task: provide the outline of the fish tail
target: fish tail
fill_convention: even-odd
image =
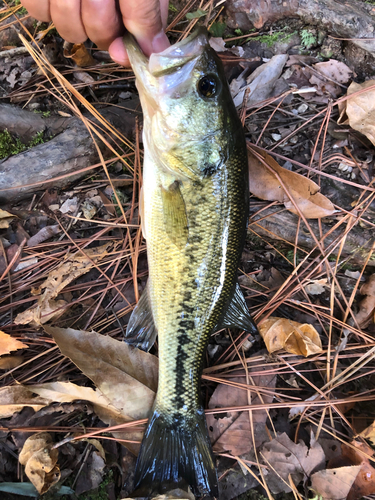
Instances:
[[[143,439],[137,462],[134,481],[137,493],[147,496],[155,492],[161,493],[178,488],[185,489],[188,485],[195,497],[218,497],[218,483],[211,445],[207,432],[206,421],[202,407],[188,420],[171,422],[156,410],[151,418]]]

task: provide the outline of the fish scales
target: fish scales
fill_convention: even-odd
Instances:
[[[209,336],[220,326],[233,326],[250,331],[256,330],[237,282],[236,273],[246,233],[249,198],[246,147],[243,129],[233,104],[220,60],[210,46],[206,31],[199,31],[160,54],[153,54],[148,61],[129,34],[124,38],[136,79],[144,115],[143,139],[145,152],[140,206],[143,234],[146,240],[149,269],[148,284],[129,321],[125,340],[144,349],[151,348],[158,331],[159,385],[151,417],[143,439],[135,473],[137,493],[146,497],[177,487],[190,487],[196,497],[218,496],[218,482],[200,394],[200,378]]]
[[[244,150],[239,150],[223,168],[204,179],[204,183],[188,181],[181,183],[181,193],[185,202],[189,233],[187,245],[181,250],[172,243],[164,228],[163,215],[163,205],[159,189],[153,189],[150,202],[150,215],[147,219],[146,231],[147,235],[151,303],[156,327],[163,335],[159,335],[159,385],[156,408],[171,418],[181,415],[194,415],[199,404],[199,379],[205,351],[209,336],[220,319],[226,302],[233,292],[240,251],[244,239],[243,222],[247,212],[247,206],[243,168],[235,168],[244,161]],[[151,179],[146,165],[144,175],[145,188]],[[223,234],[227,234],[227,238],[223,246]],[[210,267],[210,262],[221,263]],[[152,181],[154,188],[160,184]],[[227,195],[222,197],[223,189]],[[167,310],[166,303],[170,305]]]

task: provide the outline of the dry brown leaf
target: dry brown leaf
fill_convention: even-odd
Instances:
[[[322,470],[311,475],[311,488],[315,494],[324,500],[345,500],[361,468],[360,466],[348,466],[339,468]]]
[[[293,491],[288,487],[290,474],[296,486],[301,481],[310,477],[312,471],[325,464],[325,454],[320,444],[315,441],[313,433],[311,439],[310,447],[309,449],[302,440],[297,444],[292,441],[285,432],[271,441],[265,444],[261,452],[264,459],[264,463],[272,466],[273,470],[269,470],[266,478],[267,484],[274,494]],[[284,479],[284,483],[280,478]]]
[[[75,62],[78,67],[84,67],[96,65],[96,61],[88,52],[84,44],[74,44],[72,48],[69,50],[65,47],[63,54],[65,58],[71,58]]]
[[[96,386],[121,413],[135,419],[140,419],[148,416],[157,390],[158,370],[158,362],[157,357],[107,336],[96,333],[68,329],[45,327],[46,332],[53,336],[61,351],[67,357],[89,378],[93,381]]]
[[[372,457],[374,453],[371,447],[364,443],[353,440],[350,444],[350,446],[344,442],[341,447],[343,460],[347,463],[348,461],[355,466],[360,466],[360,470],[353,483],[348,495],[347,500],[358,500],[365,496],[371,495],[375,493],[375,469],[372,465],[372,463],[366,455]]]
[[[107,414],[108,419],[111,418],[123,417],[124,422],[126,417],[118,408],[114,407],[105,395],[98,389],[95,390],[91,388],[77,385],[70,382],[54,382],[28,386],[27,389],[38,395],[49,403],[55,402],[66,403],[78,400],[84,400],[93,404],[95,410]]]
[[[25,466],[25,473],[40,494],[44,494],[54,485],[59,481],[61,475],[60,470],[57,464],[58,456],[58,450],[52,448],[53,444],[52,437],[47,432],[42,432],[31,436],[27,438],[21,451],[19,457],[19,462]]]
[[[375,419],[374,422],[360,433],[358,436],[359,436],[370,441],[374,446],[375,444]]]
[[[207,425],[210,437],[214,450],[220,452],[229,451],[234,455],[241,455],[248,452],[253,449],[254,445],[252,437],[250,418],[248,411],[241,412],[231,411],[223,415],[219,414],[211,414],[207,415]],[[276,380],[276,376],[267,374],[253,375],[249,370],[249,375],[252,379],[254,385],[251,389],[249,400],[248,391],[243,389],[221,384],[216,388],[209,402],[209,408],[234,407],[247,406],[250,402],[254,405],[263,403],[268,404],[272,402],[273,398],[272,394],[267,394],[261,393],[261,398],[257,393],[254,386],[265,387],[271,391],[275,388]],[[260,446],[268,437],[266,426],[266,421],[268,417],[266,410],[252,410],[252,421],[254,429],[256,447]],[[238,373],[241,375],[228,380],[246,385],[246,378],[243,371]],[[257,372],[262,371],[258,367]]]
[[[334,59],[330,59],[330,60],[313,64],[313,68],[317,70],[324,75],[332,79],[341,84],[345,84],[349,81],[353,74],[353,71],[344,63]]]
[[[13,355],[5,355],[0,358],[0,370],[9,370],[13,368],[15,368],[23,363],[24,359],[24,357],[23,356]]]
[[[36,305],[17,315],[15,319],[15,324],[27,324],[31,323],[35,326],[41,325],[53,319],[56,319],[64,313],[67,302],[63,300],[53,300],[66,286],[79,277],[91,270],[93,266],[107,255],[111,242],[99,247],[84,250],[85,255],[79,251],[73,255],[67,254],[63,262],[51,272],[46,280],[34,294],[41,294]]]
[[[15,413],[21,411],[25,406],[30,407],[37,411],[49,404],[50,401],[40,397],[36,397],[29,388],[21,385],[13,385],[0,388],[0,418],[5,418],[10,417]]]
[[[5,354],[9,354],[12,351],[14,351],[19,349],[28,348],[28,345],[25,344],[0,330],[0,356]]]
[[[338,121],[339,124],[349,124],[353,129],[358,131],[363,134],[375,145],[375,80],[369,80],[359,84],[352,82],[347,91],[347,95],[352,96],[342,103],[340,107],[340,117]],[[374,88],[365,92],[355,95],[351,95],[357,92],[374,86]]]
[[[302,324],[285,318],[271,317],[259,324],[259,331],[266,345],[267,349],[270,353],[283,349],[290,353],[305,356],[316,354],[322,352],[322,344],[319,334],[313,326],[309,324]]]
[[[375,323],[375,274],[372,274],[366,283],[361,287],[360,291],[361,295],[364,295],[365,297],[359,304],[359,311],[355,316],[359,326],[362,328],[366,328],[371,321]]]
[[[0,208],[0,229],[5,229],[9,227],[9,225],[15,217],[15,216],[4,210]]]
[[[148,418],[157,389],[158,377],[158,360],[155,356],[104,335],[93,332],[78,331],[71,329],[54,328],[45,326],[44,329],[53,336],[62,353],[70,359],[96,386],[121,413],[119,417],[108,415],[101,406],[95,408],[97,415],[106,423],[110,425],[117,425],[127,420]],[[138,432],[127,433],[123,436],[117,432],[113,435],[129,440],[140,441],[143,433]],[[130,443],[125,445],[134,453],[138,452],[139,446]]]
[[[326,197],[319,193],[319,186],[309,179],[301,175],[283,168],[269,155],[265,152],[253,146],[248,147],[248,164],[249,172],[250,192],[259,198],[265,200],[282,202],[288,210],[298,215],[298,212],[287,194],[275,174],[278,175],[288,190],[295,203],[306,218],[319,218],[328,216],[334,214],[334,206]],[[270,168],[269,170],[256,155],[262,156],[263,160]]]

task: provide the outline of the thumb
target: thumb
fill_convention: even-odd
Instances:
[[[125,26],[135,37],[141,48],[147,57],[154,52],[161,52],[169,46],[169,42],[164,32],[163,26],[166,22],[168,11],[168,0],[120,0],[120,7],[123,20]]]

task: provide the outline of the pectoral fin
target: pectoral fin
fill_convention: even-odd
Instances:
[[[124,340],[129,344],[145,351],[149,351],[154,343],[157,336],[157,330],[154,323],[151,307],[149,299],[148,284],[142,294],[140,299],[130,317]]]
[[[246,303],[245,299],[238,283],[237,283],[233,297],[231,302],[226,312],[225,316],[223,320],[220,324],[220,328],[238,328],[246,331],[255,335],[259,332],[251,316]]]
[[[185,204],[180,189],[178,181],[175,181],[170,185],[168,189],[161,188],[162,192],[164,222],[167,234],[171,240],[178,248],[182,248],[186,245],[188,237],[188,225]]]

